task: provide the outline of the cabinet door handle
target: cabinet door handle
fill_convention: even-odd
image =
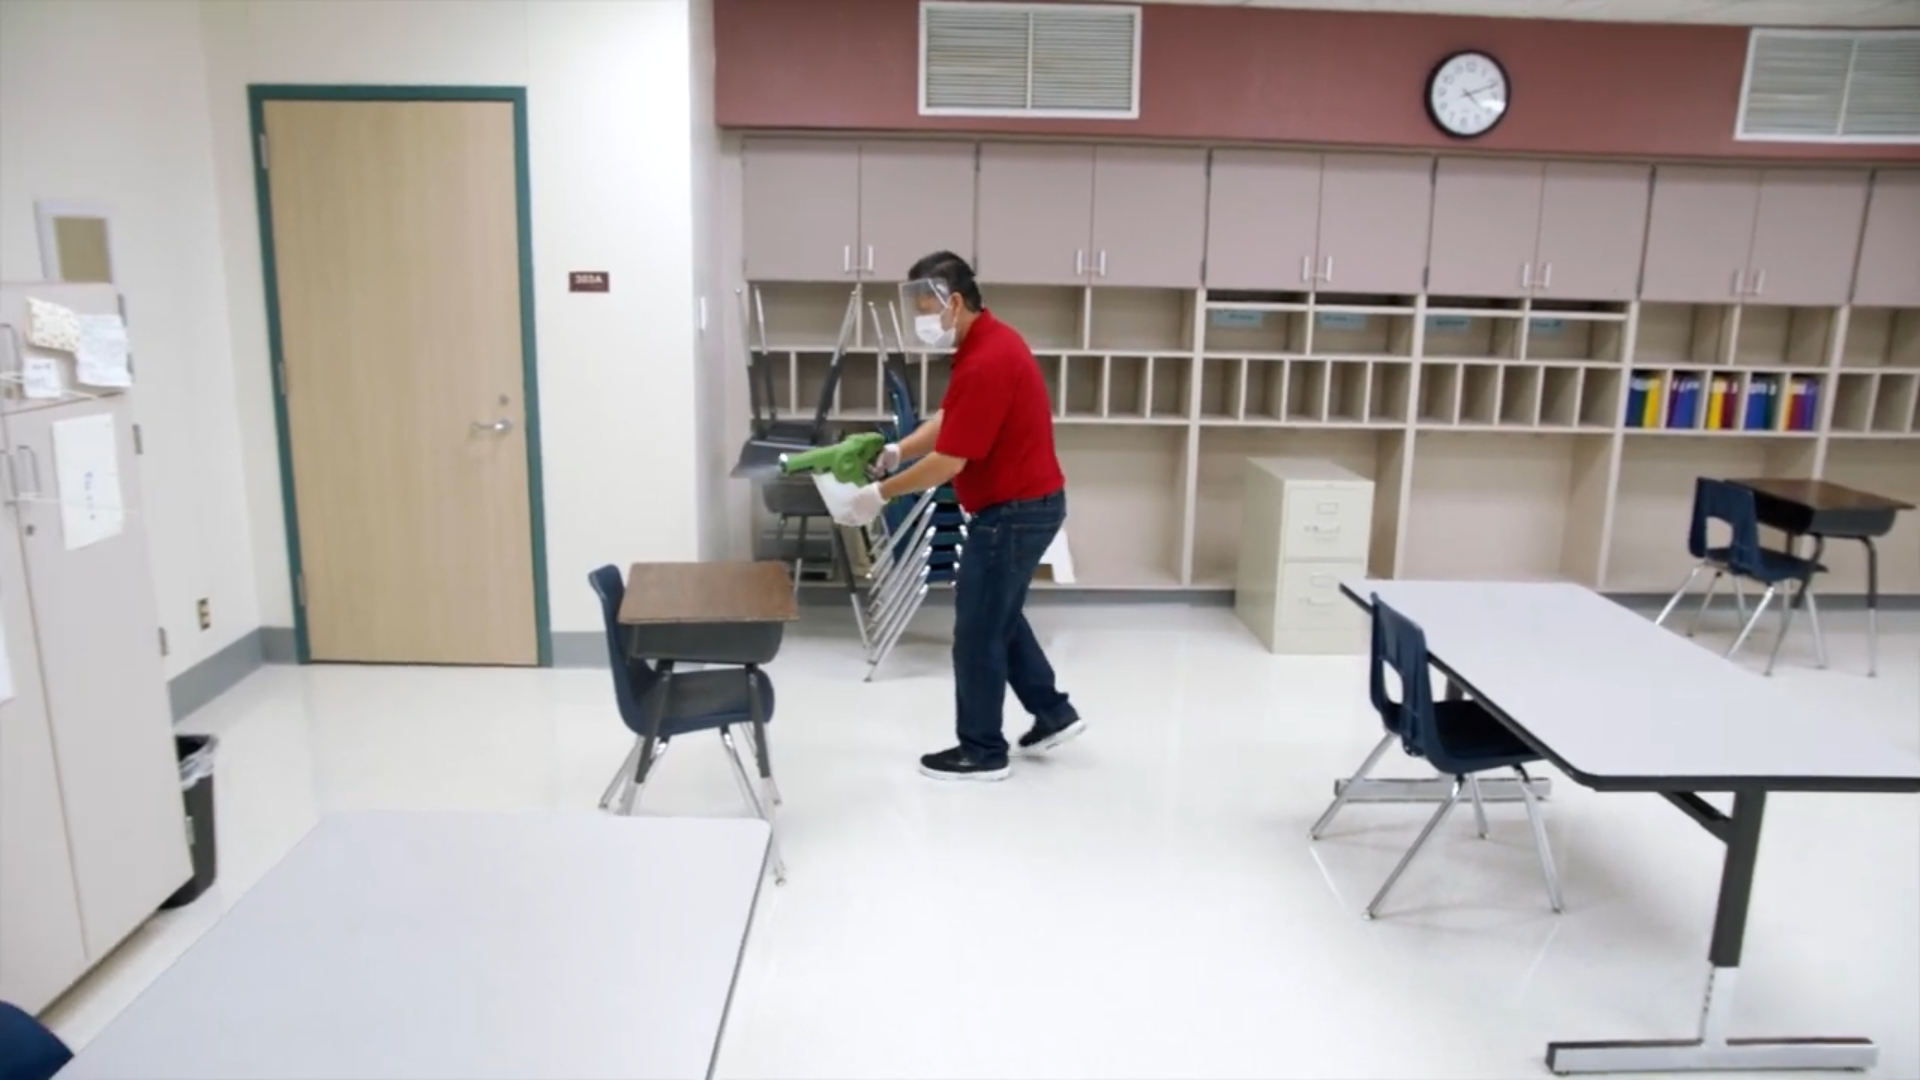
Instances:
[[[17,453],[28,461],[33,484],[32,490],[26,494],[32,497],[41,497],[44,493],[38,466],[37,452],[30,446],[23,444],[16,446]]]
[[[865,271],[870,274],[875,273],[875,254],[873,245],[867,245],[866,250]]]
[[[1342,530],[1339,525],[1324,526],[1310,523],[1306,527],[1307,532],[1319,535],[1333,535],[1337,534]]]
[[[1551,281],[1553,264],[1547,261],[1544,265],[1541,279],[1538,286],[1543,289],[1551,287]]]
[[[1333,598],[1319,597],[1308,597],[1303,599],[1303,603],[1312,606],[1320,607],[1331,606],[1337,601]]]
[[[1756,273],[1752,289],[1750,295],[1757,297],[1761,296],[1763,292],[1766,279],[1766,270],[1763,268]]]
[[[17,503],[20,499],[16,468],[11,453],[0,447],[0,460],[4,460],[4,464],[7,475],[9,497],[6,502],[10,505]]]
[[[1096,273],[1103,278],[1107,275],[1107,252],[1103,248],[1099,253]]]
[[[852,248],[850,244],[843,247],[843,274],[853,273],[852,258]]]
[[[1076,248],[1075,261],[1075,268],[1074,272],[1076,276],[1083,276],[1086,274],[1085,261],[1085,251]]]
[[[1535,285],[1532,280],[1532,262],[1523,263],[1521,276],[1521,284],[1523,288],[1531,288]]]
[[[1330,255],[1325,260],[1326,265],[1324,281],[1330,285],[1334,279],[1334,258]]]
[[[1308,255],[1303,255],[1302,260],[1301,281],[1304,283],[1312,280],[1311,267],[1312,257]]]
[[[1732,290],[1733,295],[1738,296],[1746,295],[1744,288],[1745,270],[1736,270],[1733,277]]]

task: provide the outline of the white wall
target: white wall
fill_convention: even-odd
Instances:
[[[76,2],[9,0],[0,4],[0,277],[15,282],[41,279],[33,202],[42,198],[94,201],[109,207],[117,284],[126,296],[138,377],[133,399],[145,449],[140,476],[159,609],[172,647],[166,670],[175,675],[258,626],[256,582],[243,485],[241,424],[238,415],[215,189],[205,63],[197,3],[157,0]],[[195,604],[203,597],[212,605],[213,630],[200,632]]]
[[[292,624],[270,384],[245,96],[248,83],[516,85],[527,87],[548,568],[555,630],[592,631],[600,625],[597,608],[582,578],[599,563],[699,557],[694,241],[688,0],[208,0],[203,7],[212,99],[212,156],[218,184],[251,527],[262,622],[270,627]],[[611,294],[568,294],[564,282],[569,270],[608,270]]]

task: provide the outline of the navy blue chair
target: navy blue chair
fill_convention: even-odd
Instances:
[[[1686,633],[1693,637],[1722,577],[1731,577],[1743,626],[1725,655],[1731,657],[1742,647],[1775,597],[1783,592],[1781,626],[1764,670],[1770,675],[1792,624],[1794,612],[1803,603],[1807,606],[1813,629],[1818,665],[1824,669],[1827,663],[1824,638],[1811,585],[1813,577],[1827,569],[1815,559],[1761,546],[1755,495],[1751,489],[1722,480],[1700,477],[1696,481],[1687,548],[1696,562],[1654,622],[1662,626],[1704,570],[1713,574]],[[1751,580],[1766,588],[1750,616],[1746,611],[1741,582]],[[1725,545],[1712,546],[1709,534],[1715,521],[1727,527],[1731,536]]]
[[[72,1053],[64,1043],[33,1016],[8,1003],[0,1002],[0,1080],[51,1080],[72,1058]]]
[[[773,779],[763,731],[755,726],[749,693],[758,693],[763,724],[774,716],[774,688],[764,670],[719,669],[677,673],[664,663],[658,670],[645,659],[630,656],[619,613],[625,594],[625,581],[617,568],[609,564],[590,572],[589,583],[600,600],[616,700],[622,721],[635,736],[634,746],[603,794],[599,808],[631,815],[656,762],[674,737],[703,732],[718,732],[743,796],[754,813],[773,826],[773,813],[756,792],[731,729],[736,725],[750,729],[769,802],[776,806],[782,801]],[[776,881],[785,880],[777,846],[773,855]]]
[[[1517,776],[1553,912],[1562,911],[1560,889],[1544,825],[1526,766],[1542,757],[1476,701],[1433,699],[1426,638],[1421,628],[1373,595],[1370,696],[1388,734],[1355,778],[1362,778],[1388,744],[1397,739],[1410,756],[1427,759],[1440,774],[1453,776],[1452,793],[1430,819],[1369,904],[1365,915],[1373,919],[1410,863],[1465,795],[1472,799],[1481,839],[1489,834],[1477,776],[1494,769],[1512,769]],[[1315,828],[1315,837],[1344,801],[1353,784],[1351,780]],[[1392,671],[1401,687],[1398,701],[1391,696],[1386,676]]]

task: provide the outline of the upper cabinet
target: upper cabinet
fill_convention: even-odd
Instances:
[[[1920,170],[1881,170],[1874,178],[1858,263],[1854,300],[1855,305],[1920,308]]]
[[[1319,154],[1294,152],[1222,150],[1214,154],[1207,221],[1206,282],[1210,288],[1236,290],[1318,290],[1354,293],[1410,294],[1420,292],[1426,264],[1432,165],[1427,157],[1379,154]]]
[[[1428,292],[1444,295],[1504,297],[1547,296],[1588,300],[1621,301],[1632,299],[1637,289],[1647,209],[1649,168],[1637,166],[1483,159],[1442,159],[1437,167]]]
[[[1206,157],[1202,150],[991,143],[981,146],[979,171],[978,270],[983,279],[1000,284],[1053,285],[1093,284],[1194,289],[1200,284],[1206,216]]]
[[[746,278],[753,281],[852,281],[863,277],[897,281],[922,256],[943,249],[972,256],[975,171],[973,144],[947,141],[854,141],[822,139],[754,138],[743,146],[743,241]]]
[[[1738,303],[1798,305],[1838,305],[1848,301],[1866,197],[1866,174],[1851,170],[1754,170],[1661,166],[1655,174],[1642,295],[1649,300],[1698,303]]]

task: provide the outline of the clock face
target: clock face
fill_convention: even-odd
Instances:
[[[1430,118],[1444,132],[1457,138],[1472,138],[1486,134],[1500,122],[1510,106],[1510,86],[1505,70],[1494,58],[1484,53],[1468,51],[1453,54],[1441,60],[1428,79],[1426,105]]]

